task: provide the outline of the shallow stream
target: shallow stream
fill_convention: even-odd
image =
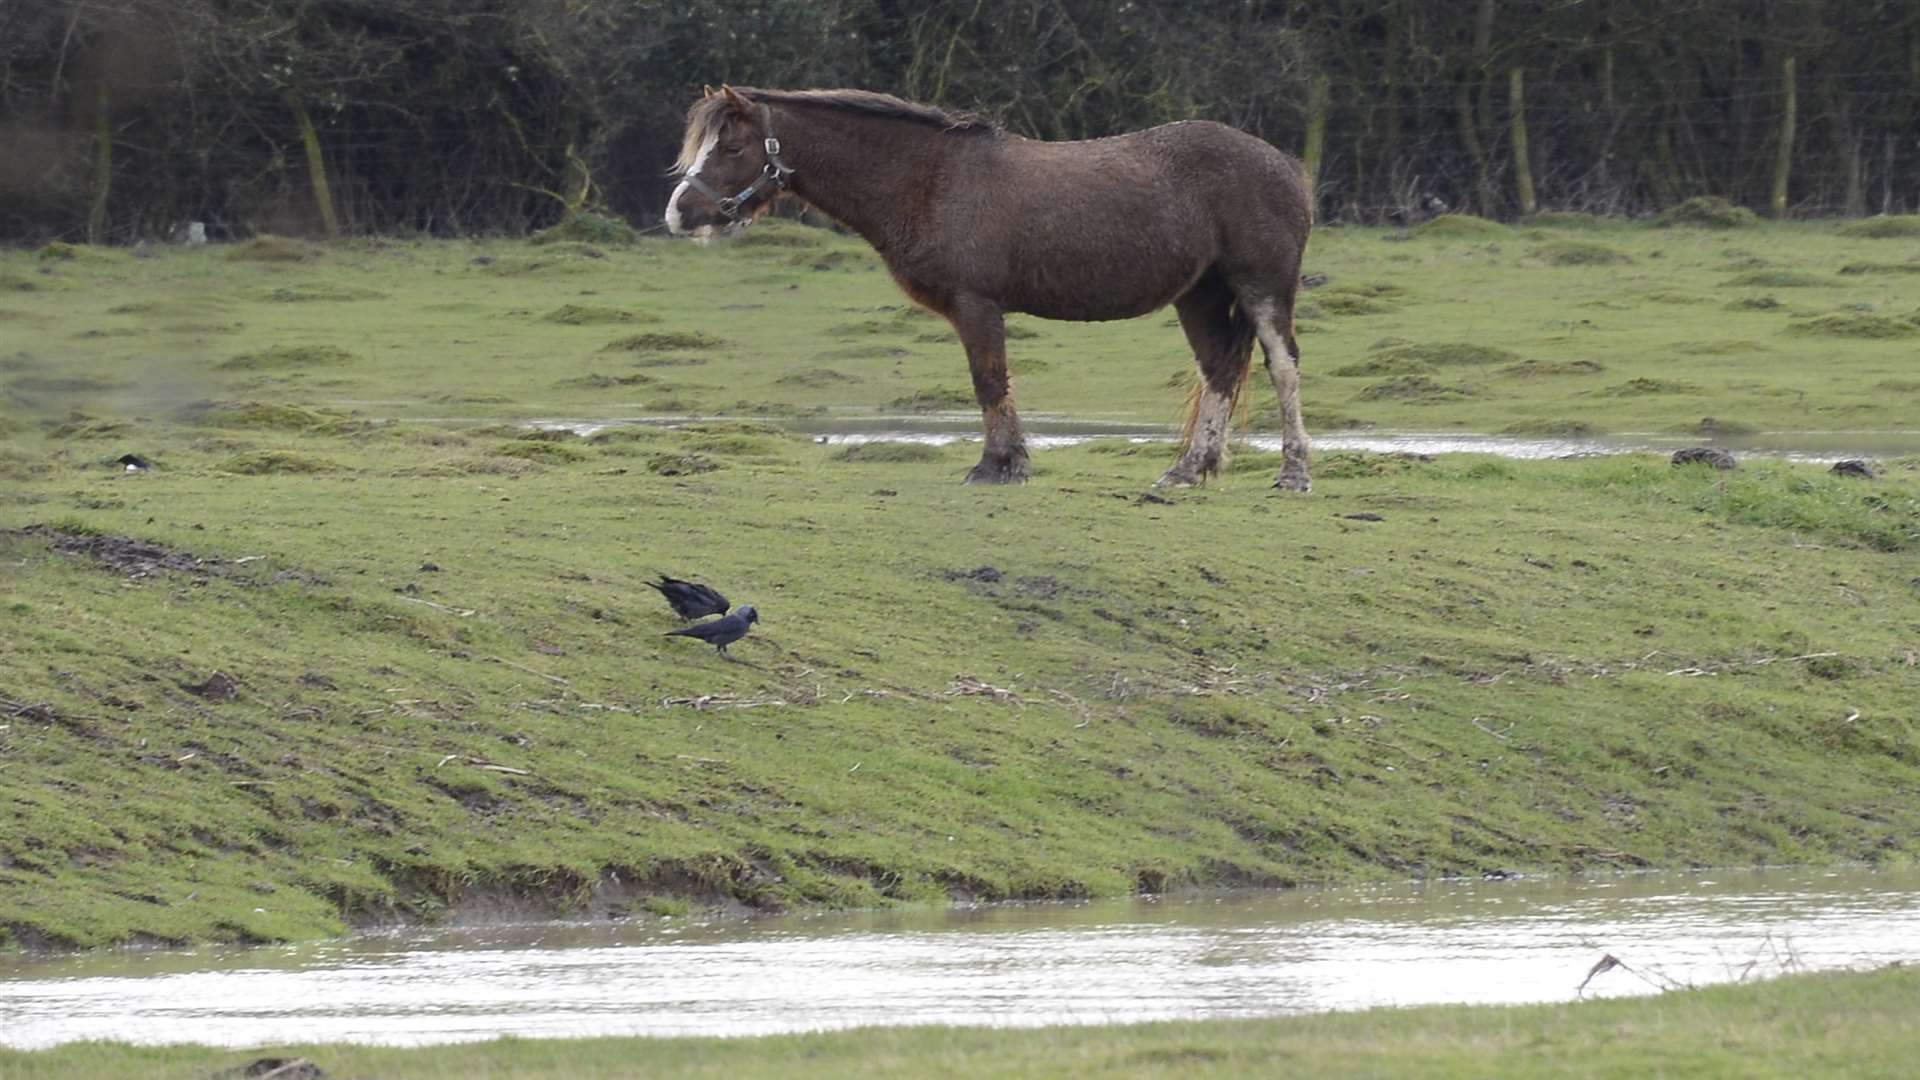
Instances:
[[[814,914],[746,920],[673,919],[621,924],[565,924],[384,933],[290,947],[122,952],[58,958],[0,958],[0,1043],[28,1048],[86,1039],[250,1045],[285,1042],[434,1043],[501,1036],[738,1035],[856,1026],[940,1023],[1005,1026],[1271,1015],[1407,1004],[1569,1001],[1603,955],[1621,963],[1593,976],[1584,994],[1609,996],[1802,971],[1920,960],[1920,869],[1900,871],[1737,871],[1595,879],[1475,881],[888,912]]]

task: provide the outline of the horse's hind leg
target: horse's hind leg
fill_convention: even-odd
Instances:
[[[1030,478],[1030,466],[1022,430],[1012,399],[1005,350],[1004,315],[998,306],[980,298],[958,297],[946,312],[965,348],[977,400],[983,412],[985,440],[981,461],[968,472],[965,483],[1024,483]]]
[[[1293,290],[1286,290],[1278,300],[1267,299],[1242,304],[1251,317],[1262,347],[1269,375],[1280,401],[1283,442],[1283,465],[1273,488],[1304,493],[1310,490],[1310,442],[1302,419],[1299,400],[1300,352],[1292,327]]]
[[[1233,295],[1211,274],[1174,303],[1182,325],[1193,349],[1200,379],[1181,457],[1155,484],[1162,487],[1196,485],[1219,471],[1224,454],[1226,436],[1237,394],[1247,372],[1253,337],[1246,318],[1233,308]]]

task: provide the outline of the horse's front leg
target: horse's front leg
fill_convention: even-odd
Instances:
[[[966,483],[1025,483],[1030,477],[1029,459],[1021,427],[1013,402],[1005,351],[1004,314],[998,305],[978,297],[956,298],[947,314],[965,348],[976,397],[984,416],[985,444],[980,462],[967,473]]]

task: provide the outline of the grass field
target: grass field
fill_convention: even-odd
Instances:
[[[1908,1077],[1920,1038],[1910,1005],[1920,990],[1920,973],[1890,967],[1871,973],[1792,976],[1764,983],[1669,993],[1657,997],[1521,1007],[1437,1007],[1273,1019],[1007,1031],[975,1028],[897,1028],[731,1040],[662,1039],[518,1040],[419,1049],[325,1046],[230,1052],[199,1047],[136,1048],[113,1044],[80,1044],[32,1054],[0,1050],[0,1074],[19,1080],[92,1077],[200,1078],[265,1057],[306,1058],[335,1076],[377,1076],[394,1080],[497,1076],[579,1078],[661,1075],[728,1078],[882,1076],[1005,1077],[1233,1077],[1295,1072],[1338,1077]]]
[[[1269,495],[1278,456],[1244,452],[1213,486],[1142,501],[1170,448],[1114,443],[1041,453],[1032,485],[963,489],[967,447],[821,447],[764,419],[610,429],[588,439],[520,427],[520,419],[675,413],[781,416],[963,403],[967,374],[944,325],[909,312],[858,244],[776,223],[731,246],[266,241],[143,257],[80,248],[0,253],[0,941],[11,947],[315,937],[360,924],[489,912],[673,917],[689,906],[852,906],[1545,869],[1912,859],[1919,833],[1920,460],[1893,461],[1871,482],[1763,462],[1724,475],[1647,456],[1545,463],[1323,454],[1309,497]],[[1857,238],[1828,223],[1709,233],[1563,219],[1531,229],[1445,219],[1408,234],[1322,229],[1308,267],[1333,279],[1303,299],[1309,426],[1535,431],[1898,429],[1917,415],[1915,238]],[[1027,410],[1171,420],[1181,395],[1180,331],[1154,317],[1093,327],[1014,320],[1017,394]],[[689,640],[643,581],[657,571],[704,576],[764,616],[731,665]],[[112,460],[129,451],[156,463],[131,475]]]

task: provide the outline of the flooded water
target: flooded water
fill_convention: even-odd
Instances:
[[[1522,459],[1539,459],[1644,451],[1667,453],[1683,447],[1710,444],[1738,455],[1821,462],[1853,458],[1879,459],[1920,453],[1920,431],[1780,431],[1713,437],[1659,433],[1626,433],[1585,437],[1534,437],[1455,432],[1385,432],[1368,430],[1312,432],[1314,449],[1426,454],[1475,453]],[[971,412],[903,415],[855,415],[771,420],[823,443],[836,445],[886,441],[940,445],[981,440],[979,416]],[[1073,419],[1043,414],[1022,418],[1030,447],[1041,450],[1076,445],[1099,439],[1122,439],[1135,442],[1173,442],[1177,435],[1173,428],[1123,420]],[[530,426],[589,435],[606,428],[629,424],[667,424],[691,421],[690,416],[586,419],[540,419],[528,421]],[[1281,450],[1278,434],[1248,433],[1235,438],[1260,450]],[[719,419],[768,420],[757,416]]]
[[[0,1043],[27,1048],[95,1038],[240,1046],[299,1041],[423,1044],[502,1036],[738,1035],[857,1026],[937,1023],[1014,1026],[1272,1015],[1400,1004],[1568,1001],[1604,954],[1622,963],[1594,976],[1585,994],[1608,996],[1809,970],[1920,960],[1920,872],[1781,870],[1570,881],[1500,881],[1208,895],[948,910],[796,916],[743,921],[541,926],[371,935],[292,948],[123,953],[40,960],[0,959]]]

